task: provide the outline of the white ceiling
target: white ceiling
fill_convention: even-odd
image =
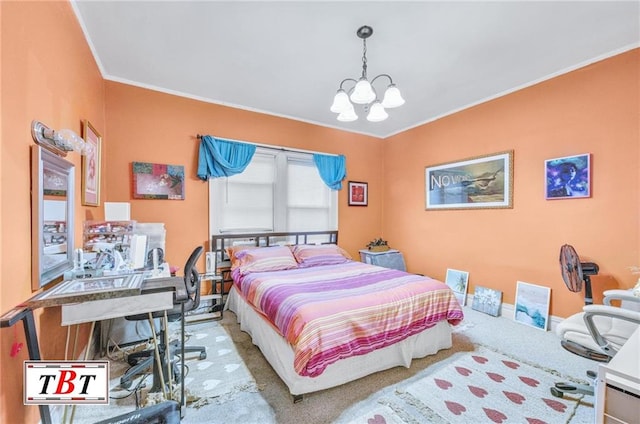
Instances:
[[[384,138],[457,111],[636,47],[640,45],[640,1],[467,1],[332,1],[115,1],[74,0],[73,5],[104,78],[197,99]],[[340,82],[346,78],[358,78],[362,71],[362,41],[354,34],[361,25],[373,26],[374,33],[367,41],[368,77],[383,73],[390,74],[406,100],[405,106],[389,110],[389,119],[379,123],[368,122],[360,110],[358,121],[339,123],[329,107]],[[215,129],[215,123],[207,122],[202,127]]]

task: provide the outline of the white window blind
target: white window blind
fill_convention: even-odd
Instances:
[[[303,231],[337,230],[337,192],[328,188],[321,179],[310,153],[280,151],[259,147],[250,163],[244,172],[231,177],[209,179],[209,201],[210,235],[236,232]]]

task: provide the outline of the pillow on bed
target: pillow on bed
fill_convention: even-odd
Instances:
[[[289,248],[285,246],[275,246],[271,247],[264,247],[256,249],[244,249],[235,252],[235,256],[240,262],[239,267],[241,274],[245,275],[252,272],[277,271],[297,268],[298,265]]]
[[[325,245],[300,245],[292,246],[291,249],[300,267],[308,267],[322,265],[330,265],[344,263],[352,259],[348,252],[334,244],[329,244]]]
[[[234,246],[226,247],[225,250],[229,259],[231,263],[231,270],[238,268],[242,262],[235,254],[244,250],[249,250],[261,248],[259,246],[251,245],[236,245]]]

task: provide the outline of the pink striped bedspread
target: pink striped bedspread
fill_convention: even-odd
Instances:
[[[364,354],[396,343],[446,320],[452,325],[458,324],[463,318],[463,312],[450,288],[443,283],[430,278],[352,261],[343,264],[279,271],[250,273],[243,276],[238,272],[234,273],[234,281],[237,288],[251,305],[268,318],[294,349],[294,369],[299,375],[312,377],[320,375],[328,365],[344,358]]]

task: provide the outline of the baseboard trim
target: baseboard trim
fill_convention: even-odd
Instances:
[[[515,315],[515,305],[503,302],[501,306],[500,312],[498,316],[504,318],[508,319],[513,320]],[[549,318],[549,325],[547,331],[555,332],[558,325],[564,320],[563,318],[551,315]],[[467,301],[466,305],[470,307],[473,303],[473,295],[467,295]]]

